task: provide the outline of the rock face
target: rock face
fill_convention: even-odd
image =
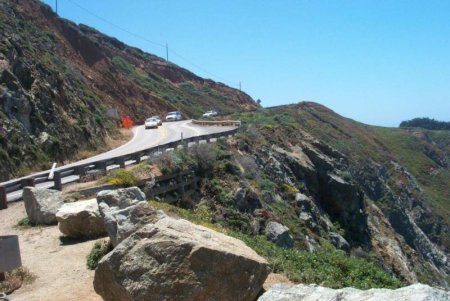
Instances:
[[[387,300],[404,301],[450,301],[450,293],[439,289],[433,288],[427,285],[417,284],[395,290],[385,289],[380,289],[360,290],[352,288],[346,288],[337,290],[313,285],[302,285],[290,286],[282,284],[276,284],[260,297],[257,301],[323,301],[321,300],[358,301],[362,300],[369,301],[383,301]]]
[[[329,233],[330,241],[337,249],[339,249],[343,250],[347,252],[350,251],[350,246],[348,242],[339,234],[334,232],[331,232]]]
[[[254,300],[261,289],[262,285],[270,270],[267,262],[239,240],[229,237],[201,226],[195,225],[183,220],[177,220],[167,217],[152,224],[148,224],[140,229],[123,241],[111,252],[101,260],[95,273],[94,286],[95,290],[106,301],[152,300]]]
[[[100,213],[103,218],[104,225],[113,246],[115,246],[134,232],[143,226],[149,223],[153,223],[166,216],[163,212],[152,209],[145,200],[145,195],[138,187],[133,187],[121,189],[102,191],[97,194],[97,201]]]
[[[31,187],[25,187],[23,190],[23,199],[25,204],[25,208],[28,216],[30,220],[33,224],[44,224],[48,225],[52,224],[56,224],[57,220],[55,215],[58,210],[63,204],[63,200],[62,193],[59,191],[47,189],[42,189]]]
[[[72,237],[95,237],[106,233],[104,223],[99,211],[97,201],[93,198],[92,200],[80,201],[63,204],[56,214],[56,218],[59,224],[60,231],[67,236]]]
[[[265,229],[265,233],[267,238],[279,246],[285,248],[292,248],[294,245],[293,237],[290,235],[289,230],[287,227],[279,223],[271,221],[267,225]]]

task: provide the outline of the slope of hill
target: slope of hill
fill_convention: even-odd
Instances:
[[[36,0],[0,0],[0,181],[22,174],[37,164],[64,160],[71,157],[81,149],[96,148],[104,142],[105,137],[114,133],[116,122],[108,113],[117,110],[120,115],[131,115],[137,123],[150,115],[164,115],[167,111],[180,110],[187,117],[197,117],[205,110],[213,108],[223,113],[256,108],[257,104],[246,94],[223,84],[201,78],[187,70],[138,49],[130,47],[87,26],[77,25],[54,14],[48,6]]]
[[[344,237],[351,245],[373,253],[387,267],[401,278],[409,282],[420,281],[448,286],[450,241],[450,142],[448,132],[417,129],[402,129],[368,126],[340,116],[327,108],[315,103],[304,102],[294,105],[283,106],[255,113],[244,113],[239,116],[243,120],[247,131],[243,133],[241,147],[253,156],[271,181],[288,184],[307,197],[300,197],[313,200],[314,205],[288,202],[290,206],[313,212],[311,221],[308,217],[305,225],[315,236],[328,238],[329,227],[319,220],[323,215],[342,231]],[[299,220],[292,222],[298,228]],[[286,219],[287,215],[278,218]]]

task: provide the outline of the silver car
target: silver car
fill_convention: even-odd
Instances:
[[[181,113],[179,111],[175,111],[173,112],[169,112],[165,118],[166,121],[177,121],[182,119]]]

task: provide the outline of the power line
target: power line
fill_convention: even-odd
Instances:
[[[173,50],[169,48],[167,42],[165,45],[154,41],[149,40],[142,36],[132,32],[122,27],[117,25],[102,17],[94,13],[80,5],[72,0],[66,0],[68,1],[82,10],[93,16],[110,25],[126,33],[144,41],[149,43],[166,49],[166,60],[168,61],[169,56],[169,52],[193,66],[207,74],[220,80],[224,83],[226,83],[232,86],[231,81],[225,80],[225,79],[210,72],[186,58],[181,55]]]
[[[110,25],[128,34],[152,44],[165,48],[166,46],[160,43],[149,40],[146,38],[142,36],[129,31],[128,30],[117,25],[92,12],[76,3],[77,2],[70,0],[66,0],[68,1],[79,8],[93,16]]]

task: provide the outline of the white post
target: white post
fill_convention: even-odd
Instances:
[[[55,163],[57,162],[53,163],[51,170],[48,177],[49,180],[52,180],[54,176],[54,171],[56,167],[57,163]]]

